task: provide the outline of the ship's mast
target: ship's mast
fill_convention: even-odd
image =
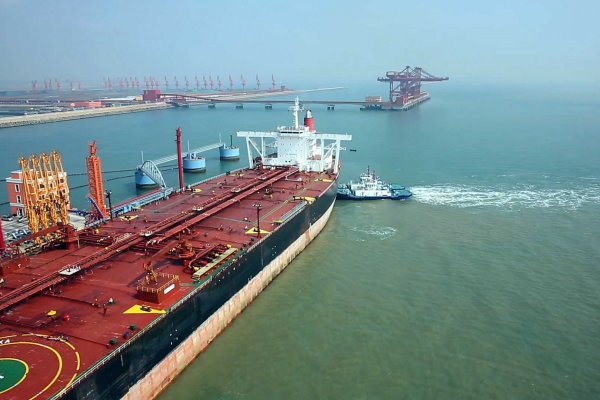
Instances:
[[[292,111],[293,115],[293,128],[295,129],[299,129],[299,119],[298,112],[303,111],[303,107],[300,106],[299,100],[298,96],[297,98],[296,96],[294,105],[290,106],[289,110]]]

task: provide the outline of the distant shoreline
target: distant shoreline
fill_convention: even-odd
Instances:
[[[159,102],[157,103],[149,103],[80,110],[62,111],[39,114],[12,116],[0,118],[0,129],[37,124],[41,124],[64,121],[105,116],[128,113],[154,110],[175,107],[171,104],[166,102]],[[272,92],[270,91],[262,93],[233,93],[229,95],[225,95],[221,94],[217,97],[198,102],[198,104],[208,104],[212,102],[218,103],[219,101],[230,102],[237,100],[243,102],[244,100],[276,96],[290,95],[313,92],[338,90],[344,87],[329,87],[313,89],[287,90]]]

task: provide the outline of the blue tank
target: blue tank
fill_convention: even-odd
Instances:
[[[137,187],[157,187],[158,185],[141,170],[138,167],[135,172],[135,182]]]
[[[206,172],[206,161],[204,157],[201,157],[198,153],[193,152],[187,153],[183,160],[183,170],[187,172]]]
[[[220,159],[223,160],[238,160],[240,157],[240,152],[239,147],[233,146],[222,145],[219,149]]]

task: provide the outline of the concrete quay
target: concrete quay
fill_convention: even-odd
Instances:
[[[0,128],[7,128],[27,125],[48,123],[61,121],[104,116],[135,112],[147,111],[172,107],[173,106],[162,101],[158,103],[152,103],[129,105],[91,109],[55,112],[49,113],[7,117],[0,118]]]

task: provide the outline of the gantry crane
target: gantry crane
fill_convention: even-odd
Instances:
[[[404,104],[425,94],[421,90],[421,82],[429,82],[444,81],[450,79],[447,77],[437,77],[430,74],[419,67],[411,68],[410,66],[406,66],[406,68],[400,72],[394,71],[388,71],[385,77],[380,77],[376,79],[380,82],[389,82],[390,87],[389,94],[389,101],[395,103]]]
[[[69,203],[69,190],[66,175],[63,169],[60,154],[54,150],[51,154],[41,153],[39,157],[34,154],[28,159],[22,156],[19,159],[23,183],[25,209],[31,232],[35,233],[60,224],[65,225],[69,223],[68,213]]]

